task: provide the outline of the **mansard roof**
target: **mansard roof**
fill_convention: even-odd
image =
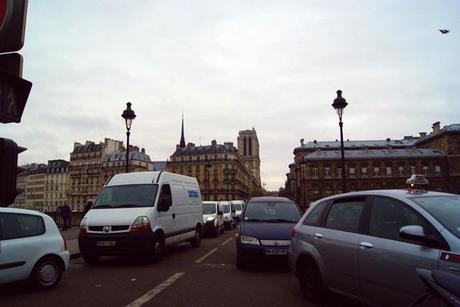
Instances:
[[[449,133],[453,133],[460,134],[460,124],[450,124],[452,125],[445,126],[437,132],[433,132],[426,136],[417,140],[416,145],[422,144],[433,139]]]
[[[108,162],[121,161],[125,161],[126,159],[126,151],[115,151],[107,155],[105,161]],[[142,161],[151,162],[150,156],[142,152],[136,151],[130,151],[129,154],[129,159],[132,160]]]
[[[203,154],[226,153],[233,153],[237,152],[237,151],[236,147],[228,145],[218,144],[214,144],[216,145],[194,146],[189,146],[189,145],[185,148],[177,148],[175,152],[174,152],[172,156],[180,156],[193,155]]]
[[[366,150],[345,150],[345,159],[370,159],[393,158],[406,158],[429,157],[442,157],[446,156],[444,152],[440,150],[436,149],[409,149],[388,149]],[[304,160],[333,160],[341,158],[341,154],[339,150],[332,150],[324,151],[318,150],[304,155]]]

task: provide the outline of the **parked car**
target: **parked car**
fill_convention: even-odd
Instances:
[[[236,220],[234,217],[234,211],[232,211],[231,205],[229,201],[220,201],[219,204],[221,207],[223,211],[223,215],[224,225],[226,229],[231,229],[235,227],[236,227]]]
[[[287,264],[287,253],[290,242],[291,231],[301,216],[300,210],[296,203],[286,198],[278,197],[254,197],[249,200],[243,213],[236,239],[236,247],[237,251],[236,264],[237,268],[242,268],[246,267],[248,263],[261,262],[278,262]]]
[[[223,211],[221,207],[217,201],[203,201],[203,214],[204,232],[208,234],[209,233],[217,237],[219,233],[224,233],[224,228]]]
[[[407,306],[419,296],[425,293],[425,288],[415,272],[417,268],[446,270],[460,275],[460,196],[446,193],[405,190],[379,190],[347,193],[333,196],[316,201],[295,227],[289,251],[289,264],[299,280],[300,289],[306,299],[319,299],[328,290],[342,293],[370,304],[389,306]]]
[[[243,200],[232,200],[231,202],[230,200],[231,206],[231,208],[234,213],[234,217],[238,223],[239,219],[240,220],[243,210],[245,203]]]
[[[203,211],[199,186],[196,178],[165,172],[135,172],[115,175],[105,184],[92,207],[81,221],[79,240],[79,246],[82,257],[88,263],[96,263],[101,256],[110,255],[145,254],[155,260],[160,260],[167,245],[185,241],[190,241],[194,247],[200,246],[203,227]]]
[[[10,208],[0,208],[0,284],[27,279],[37,288],[42,289],[48,289],[57,285],[61,279],[64,271],[66,270],[69,264],[70,254],[66,247],[65,241],[62,237],[53,219],[47,215],[36,211]]]

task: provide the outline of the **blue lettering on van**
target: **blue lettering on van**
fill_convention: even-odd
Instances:
[[[188,197],[191,198],[197,198],[199,197],[198,192],[199,191],[193,190],[189,190],[187,191],[188,193]]]

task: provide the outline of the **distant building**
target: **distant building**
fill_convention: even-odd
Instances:
[[[243,130],[239,131],[239,135],[237,139],[238,150],[243,160],[254,175],[259,185],[261,184],[260,171],[260,162],[259,147],[259,143],[256,131],[254,128],[251,130]]]
[[[35,167],[30,169],[27,174],[26,181],[26,185],[25,208],[34,209],[40,211],[44,211],[46,191],[45,192],[46,172],[47,165],[43,164],[39,164]]]
[[[105,159],[103,163],[103,177],[101,181],[104,183],[112,176],[116,174],[123,173],[126,171],[126,149],[123,149],[112,152],[106,155]],[[153,170],[153,163],[148,155],[145,153],[145,149],[143,147],[140,152],[138,147],[130,145],[129,158],[129,171],[132,172],[149,171]]]
[[[459,181],[460,169],[459,157],[460,151],[460,125],[451,125],[439,130],[439,123],[434,123],[432,134],[421,133],[419,137],[407,136],[400,140],[378,140],[344,141],[347,191],[377,189],[406,188],[405,180],[413,174],[424,174],[430,182],[430,190],[460,193],[460,187]],[[340,142],[335,141],[320,142],[316,141],[305,143],[301,139],[301,146],[294,149],[294,163],[290,164],[286,183],[285,192],[301,204],[306,205],[317,199],[342,192],[341,180],[342,176]]]
[[[196,146],[192,143],[188,143],[186,147],[182,149],[179,144],[174,152],[171,156],[166,168],[170,172],[177,173],[197,178],[200,188],[202,194],[203,200],[230,200],[241,199],[245,200],[252,196],[260,195],[262,191],[260,185],[255,177],[247,166],[238,152],[230,141],[219,145],[214,139],[210,145],[202,146]]]
[[[45,187],[45,199],[44,204],[43,211],[55,212],[57,208],[62,205],[67,201],[68,197],[70,183],[69,168],[69,162],[64,160],[59,159],[57,160],[49,160],[46,170]]]
[[[85,205],[88,200],[94,200],[105,182],[102,176],[102,167],[107,155],[122,148],[122,142],[106,138],[105,138],[104,142],[97,143],[90,141],[86,141],[86,144],[81,144],[75,141],[73,150],[70,154],[70,163],[69,167],[70,179],[69,198],[70,204],[74,210],[81,211],[83,210]]]
[[[34,209],[32,200],[27,201],[27,196],[38,199],[41,197],[36,194],[41,190],[44,192],[45,188],[45,180],[41,185],[39,180],[35,180],[39,177],[41,177],[40,173],[46,168],[46,165],[41,163],[32,163],[30,164],[22,165],[23,172],[17,175],[17,188],[23,192],[17,195],[14,202],[11,207],[19,208],[23,208]],[[33,178],[29,176],[34,175]],[[28,188],[31,190],[28,192]]]

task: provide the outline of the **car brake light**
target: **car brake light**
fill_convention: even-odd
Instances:
[[[150,231],[150,223],[147,217],[143,216],[141,216],[137,218],[131,226],[131,230],[130,232],[135,234],[138,233],[142,233]]]

